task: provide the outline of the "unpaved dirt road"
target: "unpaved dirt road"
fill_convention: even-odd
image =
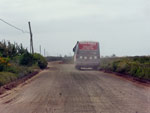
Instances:
[[[81,71],[75,70],[73,65],[69,64],[60,64],[54,63],[56,64],[51,64],[49,69],[42,72],[25,83],[12,90],[7,92],[0,96],[0,113],[150,113],[150,88],[134,83],[116,76],[112,74],[109,74],[97,71]]]

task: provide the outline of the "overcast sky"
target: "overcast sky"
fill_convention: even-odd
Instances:
[[[87,40],[94,41],[99,41],[100,45],[101,53],[103,56],[115,54],[119,56],[147,55],[150,55],[150,0],[0,0],[0,18],[20,28],[28,31],[28,21],[31,21],[32,30],[33,34],[35,51],[39,53],[39,45],[46,49],[47,55],[68,55],[73,54],[72,49],[78,40],[79,41]],[[12,28],[6,24],[0,21],[0,40],[4,39],[13,42],[23,43],[25,47],[29,48],[29,34],[23,33],[17,30]]]

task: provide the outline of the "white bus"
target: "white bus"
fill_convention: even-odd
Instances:
[[[78,41],[73,49],[74,53],[74,59],[75,67],[78,69],[85,68],[89,68],[98,69],[98,68],[100,64],[100,53],[99,44],[98,42],[90,41],[80,41],[80,42]]]

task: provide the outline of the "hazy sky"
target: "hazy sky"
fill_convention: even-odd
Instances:
[[[72,49],[76,43],[76,41],[85,40],[96,41],[100,42],[101,55],[105,56],[107,55],[111,55],[114,53],[119,56],[144,55],[150,55],[150,0],[0,0],[0,18],[5,20],[10,23],[18,27],[28,31],[28,21],[31,21],[33,35],[34,41],[34,47],[36,52],[39,52],[39,45],[46,49],[47,55],[66,55],[73,54]],[[10,27],[6,24],[0,21],[0,40],[4,39],[13,42],[23,43],[24,46],[29,48],[29,34],[25,34]]]

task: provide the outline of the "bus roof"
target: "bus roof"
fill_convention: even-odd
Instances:
[[[78,43],[98,43],[100,42],[94,41],[78,41]]]

